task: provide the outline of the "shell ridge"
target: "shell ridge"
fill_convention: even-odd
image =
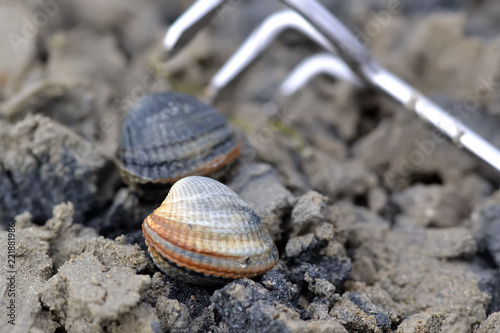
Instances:
[[[225,250],[227,256],[247,255],[264,253],[267,249],[265,240],[261,239],[260,234],[256,233],[252,233],[252,237],[246,236],[245,232],[240,230],[236,233],[234,228],[219,228],[219,230],[215,230],[207,225],[200,228],[193,223],[179,222],[172,223],[170,219],[168,225],[164,226],[161,225],[161,217],[156,216],[156,214],[152,214],[146,222],[149,228],[157,234],[162,234],[165,240],[174,243],[178,246],[187,250],[194,251],[205,247],[224,246],[230,250]],[[190,232],[192,227],[196,227],[195,231],[204,236],[203,242],[197,242],[193,237],[191,240],[183,242],[172,238],[172,233],[179,235],[185,235]],[[230,246],[229,242],[237,243],[240,246]],[[205,250],[199,250],[208,253],[211,251]],[[222,252],[221,248],[218,250]]]
[[[130,148],[134,148],[139,151],[153,151],[169,147],[169,153],[173,153],[178,152],[178,155],[166,156],[172,158],[172,160],[181,158],[184,159],[188,157],[195,156],[201,151],[203,151],[210,147],[216,147],[227,142],[232,140],[232,130],[226,126],[220,126],[221,128],[214,133],[213,131],[196,135],[191,134],[186,138],[181,141],[176,142],[160,141],[156,144],[148,147],[134,147],[129,141],[128,149],[124,149],[128,154],[135,157],[136,153]],[[192,139],[196,137],[196,141]],[[134,161],[135,163],[139,163],[138,161]]]
[[[148,237],[147,240],[156,253],[165,258],[181,266],[186,266],[195,271],[199,271],[204,270],[203,273],[211,274],[207,272],[215,272],[225,269],[225,272],[232,272],[237,269],[245,273],[256,274],[256,275],[267,270],[267,267],[262,267],[259,265],[253,264],[249,264],[242,270],[240,264],[230,260],[224,260],[227,259],[237,259],[246,258],[247,256],[240,257],[214,256],[210,256],[193,253],[181,248],[177,247],[173,244],[169,244],[169,252],[165,251],[165,248],[159,245],[156,241],[156,235],[147,234],[152,237]],[[214,261],[218,264],[212,263],[213,264],[207,263],[200,267],[192,263],[198,261],[198,262],[203,261]],[[225,265],[222,263],[228,263]],[[234,264],[232,265],[226,265],[228,264]]]

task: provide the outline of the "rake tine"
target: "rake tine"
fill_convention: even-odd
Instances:
[[[227,85],[265,50],[282,32],[288,29],[294,29],[299,31],[313,40],[327,50],[334,53],[335,49],[327,39],[322,35],[306,20],[296,12],[290,9],[286,9],[268,16],[252,33],[244,42],[240,47],[213,77],[208,86],[206,94],[207,100],[212,101],[216,98],[220,90]],[[341,72],[350,72],[349,66],[338,64],[338,67],[342,67]]]
[[[325,8],[315,0],[282,0],[288,5],[298,11],[318,29],[336,48],[340,56],[361,79],[391,97],[409,110],[414,112],[448,136],[456,145],[464,147],[498,171],[500,171],[500,151],[472,130],[456,119],[438,105],[396,76],[386,70],[371,57],[368,52],[352,33]]]
[[[305,86],[312,78],[321,74],[325,74],[329,76],[349,82],[358,87],[364,86],[357,76],[348,68],[344,62],[335,55],[328,53],[320,53],[307,58],[297,65],[282,83],[280,86],[280,93],[285,97],[289,97]]]
[[[217,9],[228,0],[198,0],[185,11],[169,28],[163,40],[163,44],[166,50],[172,55],[176,53],[193,38],[200,29],[207,25],[207,24]]]

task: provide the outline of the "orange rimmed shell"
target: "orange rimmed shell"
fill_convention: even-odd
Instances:
[[[278,262],[278,253],[274,243],[255,212],[228,187],[213,179],[197,176],[190,176],[176,182],[163,202],[155,211],[144,220],[142,227],[148,249],[157,266],[167,274],[191,283],[208,284],[217,284],[226,282],[232,279],[257,276],[272,268]]]

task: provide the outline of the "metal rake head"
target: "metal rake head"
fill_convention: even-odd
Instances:
[[[280,93],[286,97],[292,95],[309,81],[313,77],[319,74],[325,74],[351,83],[356,86],[371,88],[386,95],[445,134],[459,147],[464,147],[496,170],[500,172],[500,150],[494,146],[417,90],[381,66],[349,30],[332,14],[316,0],[281,0],[291,8],[274,13],[269,16],[261,23],[210,81],[206,94],[207,101],[213,102],[219,92],[226,86],[269,46],[282,31],[289,29],[298,30],[322,47],[326,52],[311,56],[299,64],[281,84]],[[172,25],[166,34],[163,43],[166,50],[173,54],[183,47],[195,34],[209,22],[211,17],[228,0],[198,0],[180,17]]]

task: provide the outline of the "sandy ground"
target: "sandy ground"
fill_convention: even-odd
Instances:
[[[238,280],[218,288],[191,286],[163,275],[147,255],[140,227],[142,221],[164,198],[142,199],[124,185],[113,163],[122,121],[131,105],[146,93],[175,90],[200,97],[211,76],[266,14],[283,7],[278,1],[230,1],[196,39],[172,60],[161,61],[160,41],[169,24],[191,3],[182,1],[22,1],[0,0],[0,161],[0,248],[1,332],[481,332],[500,332],[500,176],[388,99],[320,76],[278,109],[272,107],[278,85],[297,62],[320,50],[295,32],[285,32],[253,66],[224,90],[214,104],[244,138],[242,157],[217,175],[255,210],[279,247],[280,263],[259,278]],[[499,144],[500,90],[499,5],[494,1],[402,1],[398,13],[391,13],[389,1],[324,1],[358,36],[382,64],[449,109],[454,115]]]

